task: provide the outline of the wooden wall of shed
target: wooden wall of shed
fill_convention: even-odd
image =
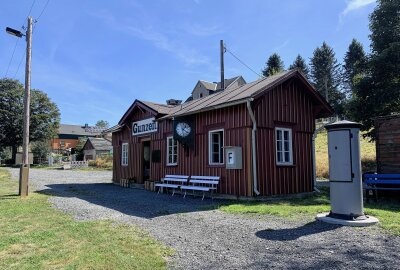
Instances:
[[[312,156],[312,137],[315,127],[314,105],[311,99],[299,88],[304,87],[293,80],[274,88],[256,101],[255,114],[257,122],[257,173],[260,193],[267,196],[272,195],[286,194],[312,191],[313,187]],[[292,128],[293,165],[289,166],[282,166],[276,165],[276,154],[275,127],[285,127]]]
[[[379,119],[375,120],[376,136],[376,151],[377,167],[378,173],[400,173],[400,116],[396,117],[391,117]]]
[[[142,174],[142,163],[141,159],[142,153],[141,141],[149,139],[151,150],[161,150],[161,162],[157,163],[151,163],[150,174],[150,179],[159,180],[167,174],[200,175],[220,176],[221,179],[218,191],[220,193],[242,196],[252,196],[251,175],[251,157],[250,153],[251,126],[251,122],[247,114],[246,104],[244,104],[222,109],[214,110],[195,115],[196,128],[195,143],[195,148],[187,151],[178,143],[178,164],[175,166],[167,166],[166,161],[166,138],[173,135],[173,123],[170,119],[159,122],[158,131],[142,137],[132,136],[130,130],[127,126],[122,130],[113,134],[114,158],[114,163],[113,178],[115,183],[120,183],[122,179],[136,178],[138,183],[143,183]],[[224,165],[218,166],[208,165],[209,160],[208,135],[208,131],[224,128],[224,146],[241,146],[243,151],[243,158],[244,162],[242,170],[226,170]],[[129,166],[120,166],[121,162],[121,146],[123,142],[129,142]],[[137,111],[129,122],[152,117],[152,114]]]

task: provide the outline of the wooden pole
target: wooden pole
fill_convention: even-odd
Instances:
[[[225,47],[224,49],[224,44],[223,40],[220,40],[220,54],[221,70],[221,89],[223,90],[225,89],[224,78],[224,53]]]
[[[20,172],[20,180],[19,195],[22,197],[28,196],[29,190],[28,191],[29,181],[29,135],[30,113],[30,88],[31,80],[30,82],[31,68],[31,54],[32,32],[32,17],[28,16],[28,27],[26,33],[26,40],[27,44],[26,51],[26,58],[25,81],[24,108],[24,115],[23,138],[23,149],[22,164]]]

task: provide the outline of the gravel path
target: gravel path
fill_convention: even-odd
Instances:
[[[111,172],[61,171],[32,169],[30,177],[37,190],[55,195],[50,200],[55,207],[73,215],[79,220],[107,219],[138,225],[165,244],[178,251],[169,264],[173,269],[264,269],[268,268],[287,269],[365,269],[369,268],[384,269],[398,269],[400,261],[400,238],[383,233],[378,227],[360,228],[343,227],[310,220],[300,220],[296,221],[270,216],[252,216],[232,215],[217,211],[205,211],[204,207],[219,202],[208,200],[201,201],[197,198],[188,198],[184,199],[180,196],[160,195],[143,190],[122,188],[111,184]],[[14,178],[18,178],[18,169],[10,169]]]

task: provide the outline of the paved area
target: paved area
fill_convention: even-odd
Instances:
[[[160,195],[143,190],[122,188],[111,184],[111,172],[62,171],[31,169],[31,180],[38,192],[45,192],[54,195],[50,200],[56,208],[71,214],[78,220],[111,219],[120,222],[138,225],[165,244],[175,249],[178,253],[169,261],[169,266],[174,269],[310,269],[398,269],[400,261],[400,238],[383,233],[378,227],[364,228],[343,227],[315,221],[311,219],[295,221],[271,216],[230,215],[216,210],[203,210],[207,207],[220,202],[208,200],[202,201],[198,198],[188,198],[184,199],[180,196]],[[19,171],[11,168],[12,175],[16,179]]]

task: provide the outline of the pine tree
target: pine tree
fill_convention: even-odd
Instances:
[[[363,124],[362,128],[368,132],[367,135],[374,139],[373,119],[378,116],[389,115],[393,113],[400,113],[400,15],[400,0],[379,0],[375,9],[370,16],[370,26],[371,54],[369,58],[367,71],[365,75],[357,79],[354,85],[354,99],[350,101],[349,108],[352,119]]]
[[[323,42],[322,46],[315,49],[313,53],[313,57],[311,59],[311,65],[310,76],[313,82],[314,86],[327,100],[335,110],[336,114],[341,115],[343,114],[343,104],[345,96],[340,90],[341,78],[340,70],[340,66],[337,61],[333,49],[324,42]]]
[[[366,72],[367,66],[367,58],[363,48],[362,44],[355,39],[353,39],[347,51],[344,59],[343,72],[343,81],[346,94],[350,95],[354,93],[355,89],[354,88],[356,78],[362,76]]]
[[[262,74],[266,77],[274,75],[284,70],[284,64],[280,57],[277,53],[275,53],[271,55],[266,63],[264,70],[262,70]]]
[[[292,65],[289,66],[289,70],[297,69],[301,71],[305,76],[308,80],[309,76],[309,69],[307,64],[306,63],[305,59],[301,57],[300,53],[296,58]]]

